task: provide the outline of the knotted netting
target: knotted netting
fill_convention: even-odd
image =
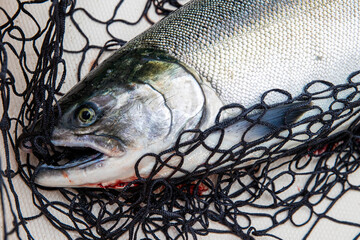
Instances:
[[[172,148],[162,153],[150,153],[139,160],[134,168],[139,168],[144,158],[151,158],[154,164],[153,173],[147,179],[137,174],[138,179],[124,185],[121,190],[107,189],[53,189],[41,187],[34,183],[34,174],[40,161],[55,164],[57,159],[46,147],[57,118],[56,104],[58,99],[77,81],[115,50],[163,16],[185,3],[171,0],[155,1],[148,0],[136,1],[21,1],[10,2],[0,1],[1,16],[0,53],[1,68],[0,79],[1,101],[2,105],[0,127],[2,132],[1,165],[1,217],[3,239],[65,239],[199,239],[203,238],[280,239],[352,239],[360,236],[359,201],[359,146],[358,125],[360,97],[359,87],[360,77],[358,72],[350,73],[342,85],[335,85],[325,79],[316,79],[304,87],[303,94],[292,96],[284,90],[270,90],[264,94],[259,102],[247,109],[236,103],[225,107],[219,112],[213,127],[203,131],[195,129],[183,132]],[[307,106],[311,114],[297,123],[287,122],[280,128],[268,125],[262,118],[269,111],[278,109],[288,103],[295,103],[294,107]],[[255,126],[261,125],[271,130],[266,136],[248,141],[245,133],[238,143],[229,146],[224,143],[228,129],[246,119],[248,123],[249,132]],[[190,172],[182,169],[185,157],[198,148],[204,148],[208,153],[204,164]],[[23,131],[32,142],[33,154],[25,154],[18,149],[16,140]],[[175,172],[182,172],[183,176],[179,178],[157,179],[155,174],[163,168],[170,168]],[[320,109],[309,102],[332,100],[329,109]],[[271,94],[281,95],[282,102],[271,104],[266,101]],[[231,118],[223,118],[222,113],[230,109],[237,113]],[[333,134],[333,129],[348,122],[350,126]],[[41,120],[42,132],[34,132],[34,124]],[[218,139],[216,145],[207,141],[210,137]],[[291,130],[299,126],[304,129],[300,132]],[[293,144],[291,149],[286,148],[287,144]],[[194,136],[189,141],[186,135]]]

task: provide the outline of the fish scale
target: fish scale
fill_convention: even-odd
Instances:
[[[344,83],[350,73],[360,69],[360,42],[358,38],[360,26],[359,9],[359,1],[355,0],[335,1],[254,1],[219,0],[197,0],[189,3],[174,13],[128,43],[122,50],[138,48],[152,48],[162,50],[167,52],[196,70],[219,94],[225,104],[236,102],[248,107],[260,99],[261,94],[270,89],[278,88],[286,90],[295,96],[301,93],[305,84],[314,80],[325,80],[335,83]],[[273,99],[274,103],[280,99]]]

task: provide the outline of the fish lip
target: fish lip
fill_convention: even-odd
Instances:
[[[125,154],[123,148],[119,149],[115,154],[110,150],[99,146],[94,143],[82,142],[72,142],[57,140],[51,140],[51,142],[60,152],[64,149],[68,151],[63,159],[59,159],[59,161],[64,160],[68,160],[68,162],[64,164],[58,165],[51,165],[44,163],[39,166],[39,171],[50,170],[64,170],[77,167],[81,168],[85,168],[96,163],[98,163],[114,156],[121,156]],[[87,150],[94,151],[89,153]],[[74,158],[72,154],[76,155]]]
[[[53,163],[45,163],[41,164],[36,168],[34,182],[38,185],[46,187],[76,187],[93,182],[93,180],[89,179],[88,173],[100,168],[107,164],[109,159],[121,157],[126,154],[126,147],[122,142],[116,141],[116,144],[101,144],[101,139],[92,138],[86,137],[88,136],[71,135],[66,132],[61,132],[52,136],[51,143],[53,151],[52,152]]]
[[[81,158],[73,160],[68,163],[64,165],[57,166],[53,165],[43,164],[39,165],[35,170],[34,175],[34,183],[41,186],[46,187],[79,187],[80,185],[73,181],[68,171],[86,171],[87,168],[97,164],[102,164],[101,162],[105,161],[108,157],[102,153],[99,152],[95,154],[90,155],[86,158]],[[83,185],[86,186],[87,182],[86,180]]]
[[[47,163],[41,164],[38,168],[38,172],[44,171],[47,170],[65,170],[71,168],[79,167],[80,168],[86,168],[86,167],[105,160],[109,157],[103,153],[99,152],[96,153],[92,154],[85,157],[81,157],[70,160],[69,162],[63,165],[58,165],[58,166],[46,164]]]
[[[73,159],[69,159],[69,162],[63,165],[50,165],[45,163],[38,166],[35,170],[34,176],[35,176],[34,180],[36,184],[46,187],[57,187],[57,183],[64,187],[68,187],[73,185],[73,181],[69,177],[68,171],[72,169],[79,171],[80,170],[85,170],[90,167],[96,164],[101,164],[101,162],[106,161],[109,157],[103,153],[94,151],[94,153],[83,156],[81,155],[77,156]],[[66,180],[66,184],[64,184],[64,180]],[[60,174],[61,178],[58,177]],[[86,148],[83,149],[86,151]]]

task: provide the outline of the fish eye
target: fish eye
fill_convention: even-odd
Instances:
[[[87,126],[95,122],[96,118],[96,114],[94,109],[88,106],[85,106],[81,107],[77,114],[77,118],[79,121],[83,126]]]

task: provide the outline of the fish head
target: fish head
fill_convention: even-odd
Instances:
[[[190,129],[195,128],[200,124],[204,111],[205,100],[199,78],[194,71],[165,53],[149,50],[138,50],[129,52],[117,52],[91,72],[68,92],[59,102],[62,114],[53,131],[51,137],[52,144],[61,149],[65,149],[66,153],[62,163],[55,166],[44,164],[39,167],[36,174],[35,181],[38,185],[53,187],[99,187],[118,186],[118,183],[128,182],[135,179],[135,165],[140,158],[147,153],[159,153],[171,147],[184,129]],[[149,175],[154,164],[142,164],[140,172],[144,178]]]

